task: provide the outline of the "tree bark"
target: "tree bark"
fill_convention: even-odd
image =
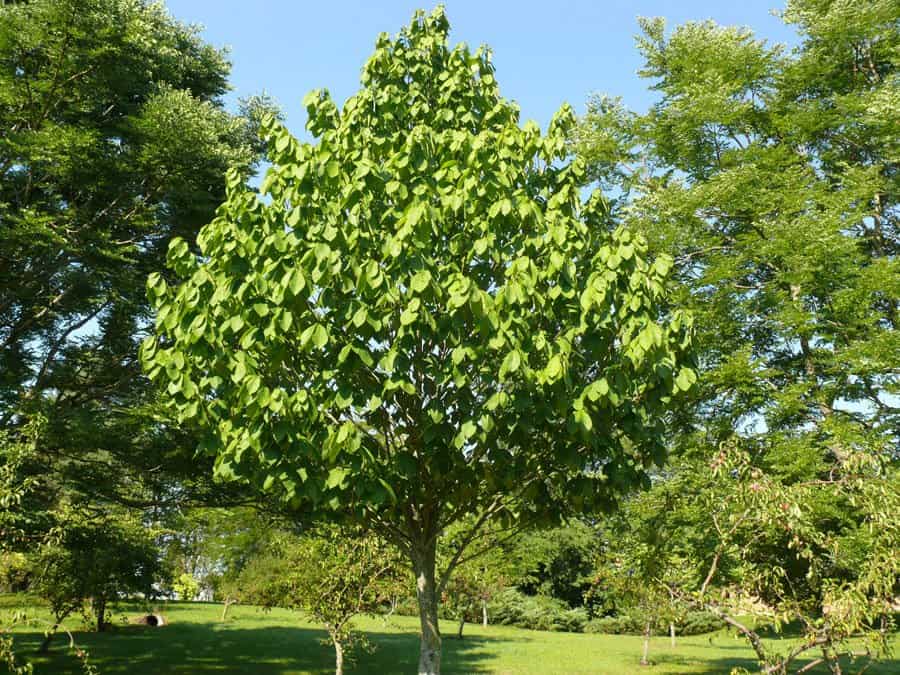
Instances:
[[[236,601],[226,598],[224,604],[222,613],[221,618],[222,621],[226,620],[227,614],[230,607]]]
[[[343,646],[339,640],[333,639],[336,659],[335,664],[335,675],[343,675],[344,671],[344,657]]]
[[[435,577],[436,537],[429,541],[420,542],[412,552],[414,574],[416,578],[416,588],[421,630],[420,655],[418,671],[419,675],[440,675],[441,639],[439,630],[437,586]]]
[[[57,617],[53,626],[47,633],[38,649],[38,654],[46,654],[49,650],[51,642],[55,634],[62,622],[69,612]]]
[[[463,639],[463,633],[465,622],[465,613],[463,612],[460,617],[457,634],[458,639]]]
[[[675,648],[676,644],[676,640],[675,627],[674,622],[670,622],[669,626],[670,640],[671,648]]]
[[[57,622],[47,633],[37,651],[40,654],[45,654],[49,652],[49,648],[53,637],[55,633],[58,628],[59,624]]]
[[[482,598],[482,624],[485,629],[488,625],[488,619],[487,600]]]
[[[92,602],[94,611],[96,615],[97,632],[103,632],[106,627],[105,614],[106,602],[106,598],[94,598]]]
[[[648,659],[650,642],[651,632],[651,623],[648,621],[645,628],[643,646],[643,651],[641,660],[639,665],[645,666],[649,666],[650,664]]]

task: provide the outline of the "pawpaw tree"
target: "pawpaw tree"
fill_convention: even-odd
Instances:
[[[448,45],[449,22],[441,9],[419,14],[394,39],[382,34],[362,72],[361,89],[339,108],[324,89],[305,97],[311,143],[301,142],[273,117],[263,123],[272,163],[258,195],[232,172],[226,200],[193,245],[181,239],[169,248],[170,282],[157,273],[147,283],[156,309],[156,332],[143,343],[142,357],[150,377],[165,386],[179,417],[208,431],[201,450],[214,454],[219,477],[250,481],[301,513],[360,523],[392,541],[408,558],[415,574],[422,630],[420,673],[440,672],[439,597],[455,566],[478,551],[478,537],[489,520],[511,528],[613,506],[618,495],[648,481],[648,468],[664,458],[664,416],[670,398],[695,380],[688,362],[690,317],[666,307],[666,280],[671,258],[648,259],[644,240],[612,226],[600,195],[583,200],[584,166],[568,156],[566,135],[575,121],[571,109],[563,106],[544,135],[533,121],[520,125],[518,107],[500,96],[489,50]],[[446,527],[464,519],[470,525],[447,564],[436,570],[436,543]]]

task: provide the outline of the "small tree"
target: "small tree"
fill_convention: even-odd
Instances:
[[[36,555],[35,572],[32,588],[49,602],[54,618],[54,624],[41,646],[41,651],[47,651],[54,633],[65,618],[74,612],[82,610],[86,601],[90,600],[98,632],[106,629],[108,603],[129,592],[151,593],[153,584],[160,576],[158,557],[151,534],[138,523],[130,522],[123,518],[106,517],[100,520],[88,520],[73,511],[69,515],[69,519],[61,518],[61,523]]]
[[[441,9],[428,16],[419,12],[395,40],[381,35],[363,71],[361,90],[339,109],[324,90],[305,98],[314,144],[300,143],[271,117],[264,122],[273,164],[257,196],[232,172],[226,202],[198,237],[199,257],[184,240],[171,245],[168,261],[181,282],[172,288],[157,274],[147,283],[157,311],[156,334],[144,342],[142,354],[149,376],[166,387],[181,420],[199,422],[209,433],[201,448],[216,455],[219,476],[253,481],[294,507],[372,528],[403,551],[415,572],[422,636],[419,671],[440,672],[439,597],[487,522],[526,525],[614,505],[618,493],[647,481],[647,468],[664,457],[663,418],[672,394],[690,387],[695,377],[682,358],[689,344],[689,317],[665,313],[665,282],[672,259],[647,260],[645,243],[628,231],[609,227],[602,198],[581,199],[582,162],[568,162],[566,134],[575,122],[571,108],[562,108],[543,137],[536,123],[519,126],[518,107],[500,97],[488,49],[449,48],[449,25]],[[471,525],[442,569],[436,569],[436,543],[447,527],[467,516]]]
[[[513,575],[510,551],[515,540],[494,526],[486,528],[481,543],[482,552],[472,560],[456,567],[452,576],[445,586],[441,601],[450,616],[459,620],[457,637],[462,639],[465,621],[474,620],[479,613],[483,627],[488,626],[488,602],[505,587]],[[444,533],[438,553],[439,565],[446,566],[446,560],[455,555],[459,547],[458,539],[469,531],[469,524],[464,521]]]
[[[173,582],[172,589],[177,595],[179,599],[185,601],[191,601],[196,597],[200,589],[200,584],[191,574],[183,573]]]
[[[303,610],[325,627],[335,651],[335,675],[342,675],[348,649],[362,640],[352,633],[352,618],[363,613],[375,613],[393,593],[399,578],[399,561],[384,542],[374,537],[345,532],[335,528],[325,528],[314,535],[306,535],[299,539],[283,539],[274,551],[250,563],[244,571],[241,586],[244,596],[257,604]]]

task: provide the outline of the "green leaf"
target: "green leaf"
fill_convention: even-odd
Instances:
[[[458,433],[455,437],[453,443],[457,449],[461,449],[472,435],[476,432],[477,428],[475,423],[468,419],[462,426]]]
[[[325,327],[321,324],[316,324],[312,336],[312,342],[316,348],[321,349],[325,347],[328,342],[328,333]]]
[[[592,420],[590,416],[586,411],[582,410],[576,410],[574,413],[574,418],[577,424],[582,427],[586,431],[591,431],[593,427]]]
[[[301,292],[306,285],[306,281],[302,270],[298,267],[292,271],[289,288],[294,297]]]
[[[410,284],[411,289],[419,294],[427,288],[431,280],[431,273],[427,270],[421,270],[412,277]]]
[[[507,374],[516,372],[519,368],[521,363],[521,358],[518,350],[512,350],[507,355],[502,362],[500,370],[500,375],[501,379]]]
[[[364,307],[360,307],[354,314],[352,318],[352,322],[354,326],[358,328],[365,324],[368,318],[368,310]]]
[[[680,370],[678,375],[675,380],[676,387],[681,391],[685,391],[689,390],[696,380],[696,375],[692,369],[684,367]]]
[[[325,484],[327,489],[343,488],[345,479],[349,473],[348,469],[340,467],[336,467],[329,471]]]

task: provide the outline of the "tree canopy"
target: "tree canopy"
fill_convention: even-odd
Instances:
[[[571,109],[563,107],[544,137],[534,122],[520,126],[517,107],[500,97],[489,50],[448,45],[449,24],[441,10],[419,15],[395,39],[382,35],[362,73],[362,88],[339,109],[324,90],[305,97],[314,143],[300,143],[272,117],[263,122],[273,165],[262,185],[265,201],[245,188],[237,173],[231,173],[227,200],[197,238],[197,252],[184,239],[172,242],[168,261],[179,282],[169,287],[161,275],[152,275],[148,287],[157,311],[156,333],[142,345],[149,375],[166,387],[182,420],[198,422],[209,432],[202,447],[215,455],[218,475],[248,479],[295,506],[365,523],[389,537],[409,555],[420,577],[422,605],[435,605],[434,551],[442,529],[474,511],[474,533],[488,518],[551,519],[588,509],[611,508],[617,495],[647,480],[647,467],[664,459],[663,420],[671,396],[695,381],[684,355],[689,345],[690,318],[665,306],[665,281],[672,259],[647,259],[645,242],[626,229],[609,229],[602,198],[581,199],[582,161],[569,161],[565,135],[575,122]],[[439,668],[435,613],[432,627],[423,625],[423,673]]]
[[[62,483],[105,500],[115,496],[148,503],[163,492],[162,472],[150,470],[166,462],[188,479],[194,467],[172,450],[190,434],[154,423],[151,412],[158,393],[141,374],[136,348],[151,319],[144,288],[148,273],[160,268],[173,235],[193,237],[224,196],[224,173],[229,166],[247,176],[263,150],[255,134],[254,112],[268,107],[263,100],[248,101],[245,114],[233,115],[222,107],[230,66],[223,52],[203,42],[195,29],[175,21],[161,5],[129,0],[37,0],[0,6],[0,244],[0,425],[16,436],[34,415],[46,418],[38,448],[47,493]]]
[[[748,30],[716,26],[713,22],[688,23],[668,32],[662,20],[645,20],[638,43],[660,99],[647,115],[634,115],[610,98],[596,98],[573,139],[594,178],[617,190],[616,219],[647,236],[651,249],[673,255],[679,288],[676,303],[695,313],[701,382],[678,409],[673,445],[679,458],[670,472],[688,497],[673,500],[660,517],[670,544],[665,555],[688,556],[696,578],[680,582],[702,592],[738,587],[762,600],[775,621],[803,621],[807,649],[817,648],[832,666],[850,634],[864,630],[880,648],[898,578],[897,469],[900,338],[897,330],[900,283],[896,114],[888,102],[897,100],[898,6],[891,2],[844,3],[792,0],[782,16],[800,31],[801,42],[793,52],[757,39]],[[777,656],[759,650],[760,660],[775,672],[785,672],[799,651]],[[662,483],[649,505],[671,489]]]

